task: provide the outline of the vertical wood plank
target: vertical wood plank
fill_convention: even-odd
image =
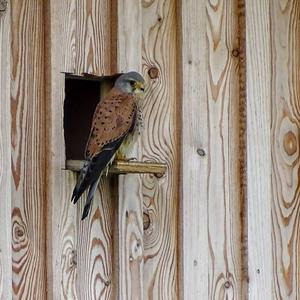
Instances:
[[[271,65],[270,16],[270,1],[266,0],[262,1],[256,0],[251,1],[246,1],[246,43],[247,65],[247,165],[248,185],[247,189],[248,207],[248,257],[249,261],[248,265],[249,279],[249,299],[273,299],[273,293],[274,283],[272,279],[272,245],[271,234],[272,230],[271,207],[272,203],[271,182],[271,134],[270,130],[271,122]]]
[[[84,205],[84,199],[81,200],[77,212],[77,224],[78,228],[77,239],[77,275],[76,282],[77,294],[79,299],[110,299],[114,288],[112,277],[112,264],[113,250],[112,245],[113,217],[113,204],[111,192],[110,181],[108,178],[103,178],[94,199],[91,213],[86,221],[80,221]],[[111,27],[111,1],[107,0],[103,1],[92,0],[76,0],[76,72],[80,74],[83,73],[91,73],[99,75],[112,73],[112,56],[113,50],[111,47],[112,42]]]
[[[208,209],[208,243],[210,251],[209,282],[209,298],[230,299],[241,299],[241,281],[242,277],[241,270],[241,249],[240,194],[240,165],[237,159],[240,155],[239,126],[239,96],[240,96],[238,60],[234,53],[239,50],[238,37],[238,21],[237,0],[217,1],[209,0],[207,4],[207,23],[208,55],[207,59],[208,67],[207,73],[208,119],[208,183],[207,187],[208,195],[207,201]]]
[[[149,219],[149,225],[145,224],[144,237],[144,285],[143,289],[144,299],[178,299],[178,271],[177,267],[178,255],[177,251],[178,243],[178,235],[179,171],[180,158],[179,151],[179,131],[181,126],[180,122],[178,93],[180,81],[179,75],[180,67],[178,60],[180,51],[179,47],[177,31],[178,26],[177,21],[176,1],[172,0],[157,1],[142,1],[143,8],[142,13],[142,44],[143,70],[147,83],[147,92],[142,109],[144,116],[145,128],[141,138],[140,153],[143,161],[164,161],[168,166],[166,174],[162,179],[149,175],[142,176],[142,193],[144,218]]]
[[[45,299],[46,295],[45,214],[45,124],[44,75],[44,30],[43,5],[41,1],[29,0],[31,1],[11,1],[11,113],[12,117],[11,128],[12,158],[12,226],[11,230],[12,238],[12,266],[13,276],[12,280],[13,298],[22,299]]]
[[[299,167],[300,163],[299,154],[300,110],[300,43],[299,39],[300,27],[300,7],[298,1],[286,1],[276,0],[271,2],[271,30],[272,52],[272,83],[271,87],[272,111],[271,145],[272,161],[272,222],[273,278],[274,286],[272,299],[297,299],[300,294],[300,278],[299,274],[300,262],[299,255],[300,251],[299,230]]]
[[[76,0],[76,72],[80,74],[81,72],[92,73],[99,75],[108,74],[111,72],[111,54],[113,50],[110,48],[112,35],[110,23],[111,21],[111,1],[105,0],[106,1],[84,0],[86,1]]]
[[[119,180],[118,228],[117,247],[116,251],[118,254],[117,262],[118,268],[116,269],[118,280],[118,299],[130,299],[143,300],[143,229],[142,208],[141,177],[137,175],[120,175]],[[141,1],[137,0],[117,0],[118,21],[117,42],[117,63],[118,71],[125,72],[132,70],[141,72],[142,54],[142,18]],[[131,156],[137,156],[138,152],[137,147],[134,148]]]
[[[150,3],[142,0],[142,8],[139,1],[118,1],[118,62],[119,70],[124,71],[134,70],[141,71],[141,67],[147,82],[147,91],[142,106],[144,116],[145,128],[134,154],[143,160],[165,161],[168,165],[168,174],[163,178],[159,179],[149,175],[139,176],[127,176],[120,179],[119,200],[119,299],[176,299],[178,294],[177,285],[177,233],[178,173],[179,164],[178,160],[177,119],[177,82],[176,21],[175,1],[154,1]],[[142,212],[149,223],[143,235]]]
[[[64,75],[60,72],[75,72],[75,66],[76,53],[75,38],[76,23],[75,12],[75,0],[62,2],[54,1],[48,2],[47,26],[49,30],[46,40],[46,72],[47,84],[46,88],[48,124],[47,137],[47,170],[48,174],[47,179],[47,212],[48,216],[47,225],[47,271],[48,295],[50,299],[77,299],[76,287],[75,283],[77,274],[76,261],[77,246],[76,241],[77,230],[76,221],[76,208],[70,202],[72,186],[76,181],[76,174],[63,170],[65,165],[65,153],[63,129]]]
[[[84,196],[76,207],[70,203],[71,194],[76,182],[76,174],[70,171],[63,170],[65,165],[65,152],[63,130],[64,77],[60,72],[69,71],[79,73],[111,74],[112,70],[111,47],[111,12],[110,1],[51,1],[48,18],[51,31],[49,38],[48,68],[49,88],[47,94],[48,99],[49,123],[48,138],[49,142],[48,181],[48,212],[50,216],[48,229],[48,252],[51,256],[48,262],[49,294],[55,299],[110,299],[114,288],[112,278],[112,259],[113,253],[112,244],[113,204],[109,180],[105,178],[101,182],[100,187],[94,198],[92,210],[88,218],[82,222],[80,219],[84,204]]]
[[[208,261],[209,253],[207,232],[208,228],[207,207],[208,161],[206,157],[200,157],[197,153],[197,149],[202,149],[207,152],[208,138],[207,97],[206,83],[207,65],[206,59],[207,55],[206,22],[206,8],[205,1],[189,1],[181,1],[182,43],[182,161],[182,188],[181,211],[181,245],[182,249],[181,266],[182,271],[181,280],[181,297],[186,300],[193,299],[209,299],[208,294],[209,279],[208,274]]]
[[[0,299],[12,299],[12,278],[11,235],[11,162],[11,147],[10,136],[11,132],[10,103],[10,8],[8,4],[5,12],[0,13],[0,91],[1,95],[0,128],[0,189],[1,193],[0,210],[0,225],[1,229],[0,240]]]
[[[239,53],[237,1],[206,1],[198,2],[190,1],[182,2],[182,61],[183,69],[182,148],[182,217],[183,235],[182,239],[183,255],[183,299],[242,299],[241,226],[240,216],[241,208],[241,195],[240,164],[237,158],[240,157],[240,132],[239,102],[240,92],[238,58],[234,53]]]

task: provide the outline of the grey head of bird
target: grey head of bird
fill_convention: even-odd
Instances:
[[[144,94],[145,86],[145,82],[143,77],[137,72],[132,71],[132,72],[125,73],[118,77],[118,78],[115,83],[115,87],[117,88],[123,92],[127,93],[140,95]]]

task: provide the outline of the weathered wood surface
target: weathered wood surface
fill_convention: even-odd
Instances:
[[[165,176],[159,179],[149,175],[144,175],[142,182],[142,195],[144,216],[150,220],[150,224],[144,231],[144,287],[143,291],[144,299],[178,299],[178,271],[177,264],[178,260],[177,243],[178,230],[179,178],[179,162],[180,158],[179,151],[179,135],[180,125],[179,106],[180,100],[178,96],[180,80],[180,75],[178,76],[180,69],[179,50],[177,46],[177,27],[176,0],[161,0],[149,1],[143,0],[142,5],[142,45],[143,69],[147,82],[148,89],[143,106],[143,112],[145,120],[145,128],[144,133],[141,137],[141,160],[164,161],[168,167]]]
[[[117,233],[116,240],[117,265],[118,295],[118,299],[130,299],[143,300],[143,268],[144,264],[143,239],[143,224],[142,213],[143,209],[142,204],[141,177],[138,175],[121,175],[119,178],[119,192]],[[141,50],[142,40],[142,20],[141,1],[137,0],[117,0],[117,17],[118,21],[117,38],[117,67],[119,72],[125,72],[130,70],[141,71],[142,61]],[[140,151],[137,146],[133,149],[131,157],[135,156],[140,159]]]
[[[209,1],[207,5],[207,28],[208,50],[207,90],[208,138],[208,182],[207,186],[208,242],[210,261],[209,274],[209,298],[230,299],[241,299],[242,276],[241,271],[241,238],[240,205],[242,200],[240,196],[240,166],[238,158],[240,154],[239,127],[239,101],[240,93],[238,64],[239,58],[235,51],[239,52],[238,35],[237,0],[224,0],[217,3]],[[219,232],[223,232],[222,237]]]
[[[10,109],[10,10],[7,6],[6,12],[0,13],[0,95],[1,102],[0,117],[0,189],[1,193],[0,206],[0,226],[1,230],[0,235],[0,299],[12,299],[12,268],[11,245],[11,161],[11,153],[10,130],[11,126]]]
[[[271,29],[272,63],[271,100],[271,147],[272,169],[272,224],[272,250],[273,266],[269,281],[273,280],[273,292],[272,299],[298,299],[300,295],[300,239],[299,224],[300,220],[299,209],[300,202],[299,185],[299,173],[300,161],[299,156],[300,114],[300,7],[298,1],[277,1],[271,1],[270,11],[271,21]]]
[[[44,86],[44,22],[42,1],[31,1],[11,1],[11,69],[10,73],[11,79],[11,141],[12,151],[11,155],[12,181],[11,193],[12,201],[11,224],[12,246],[12,269],[13,273],[12,284],[13,298],[20,299],[46,299],[46,275],[45,218],[45,181],[46,177],[45,160],[45,109]]]
[[[299,139],[300,115],[299,111],[300,7],[296,0],[256,0],[246,1],[247,99],[247,169],[244,162],[245,130],[244,91],[245,85],[241,61],[244,57],[243,37],[245,24],[237,20],[243,12],[243,0],[200,1],[148,0],[21,1],[11,0],[6,13],[0,12],[0,188],[2,197],[0,203],[0,299],[215,299],[296,299],[300,295],[299,272]],[[149,174],[120,176],[118,204],[115,187],[109,177],[102,179],[88,220],[80,221],[84,198],[77,207],[70,203],[71,193],[76,181],[76,174],[65,169],[63,125],[64,76],[61,72],[107,74],[115,73],[116,48],[118,71],[138,70],[142,72],[147,82],[147,92],[142,104],[145,120],[145,128],[132,155],[141,161],[166,162],[168,171],[161,179]],[[247,196],[245,192],[243,172],[247,173]],[[247,274],[249,277],[249,293],[245,291]],[[178,148],[181,143],[182,157]]]
[[[120,181],[119,222],[119,263],[120,267],[119,294],[120,299],[176,299],[178,291],[177,274],[177,238],[178,170],[178,164],[177,113],[177,78],[176,74],[177,62],[176,39],[176,24],[175,1],[129,1],[120,0],[118,4],[118,22],[119,26],[118,37],[118,59],[119,72],[132,69],[142,70],[147,82],[147,92],[142,106],[145,122],[145,128],[136,150],[140,159],[166,162],[168,167],[166,176],[160,179],[150,175],[144,175],[137,180],[132,176],[124,178]],[[142,219],[143,211],[148,223],[143,235]],[[146,74],[151,69],[150,75]],[[132,28],[136,29],[133,33]]]
[[[208,266],[209,249],[208,247],[207,224],[208,220],[207,213],[207,207],[208,161],[207,156],[200,157],[197,152],[198,149],[203,149],[203,154],[208,151],[207,105],[206,77],[201,74],[207,74],[207,47],[202,46],[207,44],[206,33],[206,4],[202,1],[183,1],[181,8],[182,48],[182,119],[190,121],[182,123],[182,183],[181,217],[182,231],[181,242],[181,283],[180,287],[181,293],[181,298],[186,300],[193,299],[208,299]],[[197,36],[197,39],[192,37]]]
[[[272,260],[272,221],[271,217],[272,197],[271,167],[272,162],[271,151],[271,78],[272,70],[271,65],[270,18],[269,1],[252,0],[254,1],[246,1],[246,44],[247,66],[247,170],[248,180],[247,184],[248,212],[248,261],[249,283],[249,299],[274,299],[273,287],[274,288]]]
[[[111,28],[110,23],[111,14],[110,1],[72,1],[50,1],[48,21],[49,21],[50,33],[48,40],[48,77],[49,88],[47,92],[49,118],[48,123],[49,133],[48,160],[48,201],[49,205],[48,240],[48,290],[50,299],[111,299],[114,290],[112,276],[112,264],[113,250],[112,246],[113,220],[113,204],[109,180],[103,179],[93,201],[92,211],[89,216],[84,222],[80,221],[84,202],[84,198],[75,207],[70,201],[72,190],[76,182],[76,173],[65,170],[65,154],[63,132],[64,75],[59,72],[107,74],[112,72]]]
[[[248,275],[248,249],[247,238],[248,234],[247,213],[248,206],[247,199],[247,105],[246,82],[247,77],[246,60],[246,21],[245,0],[237,0],[238,28],[238,32],[239,48],[234,50],[232,54],[239,58],[238,68],[239,78],[239,159],[239,164],[240,170],[239,174],[240,178],[240,211],[241,239],[240,243],[241,259],[241,294],[241,299],[248,299],[248,284],[249,280]]]
[[[242,295],[241,228],[240,216],[241,190],[239,158],[240,154],[239,128],[239,98],[240,94],[238,64],[239,60],[237,1],[198,1],[182,1],[182,62],[183,66],[182,83],[183,100],[182,107],[182,176],[182,239],[183,299],[241,299]]]
[[[111,10],[111,1],[107,0],[102,1],[90,0],[75,0],[75,11],[75,27],[76,27],[75,34],[75,51],[76,65],[75,69],[78,74],[85,73],[93,73],[99,75],[106,74],[106,75],[111,73],[111,65],[115,62],[111,61],[114,59],[111,54],[115,51],[110,47],[113,43],[112,38],[113,37],[111,29],[111,17],[113,12]]]

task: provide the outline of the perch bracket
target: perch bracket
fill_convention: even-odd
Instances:
[[[158,177],[162,177],[165,174],[167,167],[165,163],[144,162],[134,161],[125,161],[117,160],[113,162],[113,163],[109,168],[109,173],[114,174],[130,174],[128,173],[143,174],[148,173],[153,174]],[[67,160],[66,163],[66,169],[74,171],[80,171],[83,166],[85,162],[84,160]]]

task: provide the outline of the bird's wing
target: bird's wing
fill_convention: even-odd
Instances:
[[[99,178],[106,167],[113,158],[116,152],[122,143],[128,132],[132,130],[135,124],[136,116],[136,108],[134,96],[127,94],[114,94],[108,96],[101,101],[97,106],[94,114],[90,136],[87,145],[85,154],[87,161],[82,169],[72,195],[72,202],[76,203],[86,189],[90,186],[90,188],[82,217],[83,220],[88,214],[93,197]]]
[[[110,95],[103,99],[97,106],[94,115],[89,139],[87,145],[85,155],[87,158],[91,158],[99,154],[106,145],[115,141],[124,136],[131,128],[135,122],[136,108],[135,99],[133,95],[129,94],[121,93]]]

